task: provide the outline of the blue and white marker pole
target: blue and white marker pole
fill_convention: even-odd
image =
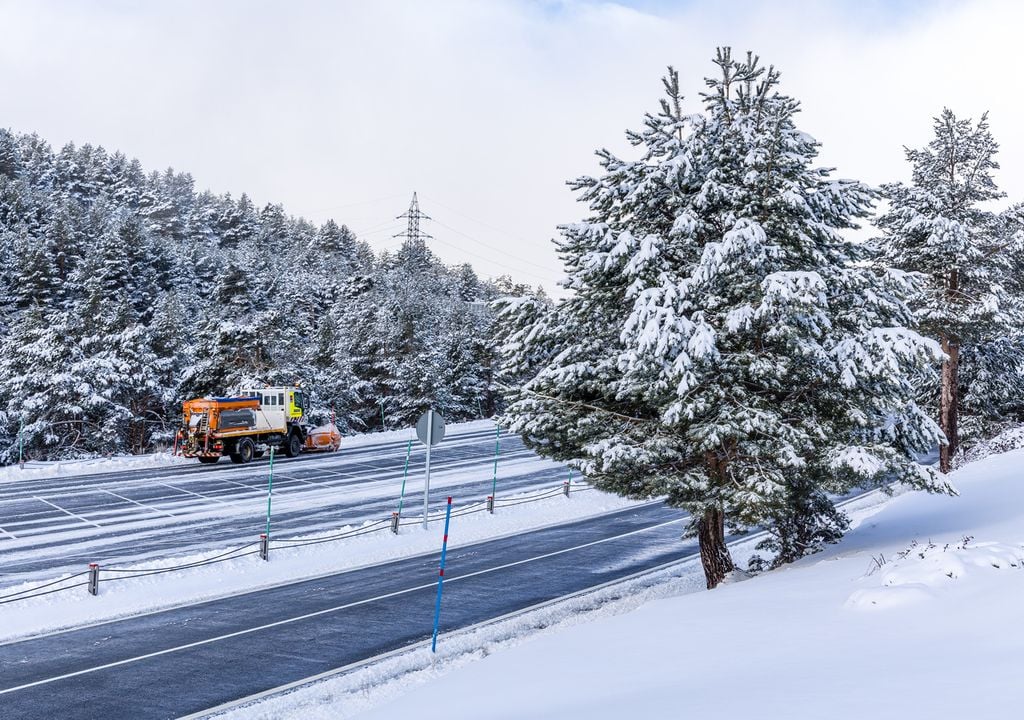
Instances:
[[[413,440],[409,439],[407,447],[407,455],[405,460],[405,464],[403,472],[403,478],[400,496],[400,500],[397,513],[393,513],[392,522],[392,532],[396,534],[398,533],[399,524],[403,508],[408,470]]]
[[[432,653],[436,653],[436,646],[439,626],[439,622],[446,556],[450,519],[452,504],[452,498],[450,495],[447,499],[445,525],[439,571],[439,577],[435,607],[432,641]]]
[[[23,470],[25,465],[24,454],[24,419],[22,416],[19,420],[19,468]]]
[[[488,511],[493,514],[494,510],[494,501],[496,497],[496,484],[498,463],[500,451],[500,426],[496,425],[495,444],[495,451],[492,484],[492,493],[489,499],[488,506]]]

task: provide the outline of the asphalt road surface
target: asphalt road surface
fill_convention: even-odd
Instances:
[[[241,467],[224,460],[213,467],[192,463],[170,467],[85,476],[13,481],[0,484],[0,588],[31,580],[47,580],[63,572],[81,572],[89,562],[114,565],[232,547],[256,541],[265,521],[268,464],[266,459]],[[277,538],[334,529],[346,524],[388,518],[397,506],[406,458],[407,442],[390,440],[367,446],[344,448],[336,453],[275,460],[274,474],[273,524]],[[489,422],[450,427],[448,437],[432,450],[431,511],[442,508],[447,494],[481,502],[491,491],[494,472],[495,428]],[[568,474],[565,467],[532,454],[515,435],[501,436],[497,486],[499,496],[559,486]],[[404,515],[408,517],[422,513],[424,446],[414,441],[410,459]]]
[[[172,718],[203,710],[416,643],[431,635],[439,555],[416,557],[181,608],[0,645],[0,715],[6,720],[95,718],[116,719]],[[447,558],[440,643],[445,643],[444,633],[636,573],[695,553],[695,543],[681,540],[682,512],[654,503],[516,536],[460,547],[453,535]]]

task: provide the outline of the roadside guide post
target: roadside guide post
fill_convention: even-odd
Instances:
[[[24,421],[23,415],[19,421],[19,469],[24,469],[25,462],[24,459],[24,439],[23,435]]]
[[[409,463],[411,454],[412,440],[410,439],[407,446],[407,455],[405,461],[401,491],[400,496],[400,500],[397,513],[393,513],[392,524],[391,528],[393,533],[397,534],[404,502],[404,496],[406,485]]]
[[[496,483],[498,462],[500,450],[500,426],[496,425],[495,446],[495,453],[493,470],[492,489],[492,495],[491,493],[492,503],[489,510],[493,514],[493,500],[496,496]]]
[[[432,639],[432,653],[436,653],[436,648],[439,625],[439,621],[446,555],[452,503],[452,498],[450,495],[447,500],[445,524],[439,570],[439,578],[435,606],[434,621]]]
[[[89,572],[87,589],[89,593],[94,596],[98,595],[99,577],[99,565],[95,563],[89,563]]]
[[[266,523],[265,533],[261,537],[260,555],[263,560],[269,560],[269,547],[271,528],[272,485],[273,477],[274,447],[270,447],[267,500]]]

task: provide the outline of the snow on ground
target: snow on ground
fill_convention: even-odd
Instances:
[[[1024,448],[1024,426],[1014,426],[1004,430],[994,437],[981,441],[969,446],[962,452],[958,452],[953,459],[954,467],[959,468],[994,454]]]
[[[1024,624],[1019,620],[1024,584],[1024,449],[972,463],[952,476],[960,497],[906,493],[877,508],[854,513],[855,527],[840,544],[797,564],[710,592],[701,591],[700,567],[695,560],[668,571],[469,631],[442,636],[436,658],[423,647],[383,659],[334,678],[227,713],[226,718],[319,720],[357,716],[369,720],[421,715],[459,719],[675,717],[707,715],[760,718],[1019,718],[1024,667]],[[750,555],[752,540],[732,548],[738,561]]]
[[[394,442],[405,442],[411,440],[416,441],[415,427],[391,431],[367,433],[346,436],[342,438],[342,449]],[[485,431],[495,431],[495,425],[491,418],[460,423],[446,425],[445,438],[457,433],[462,434]]]
[[[425,532],[419,524],[403,525],[397,536],[385,525],[374,532],[319,544],[287,549],[271,544],[270,562],[262,561],[254,554],[205,566],[110,582],[112,575],[101,572],[100,595],[92,598],[81,588],[1,605],[0,642],[41,632],[84,624],[220,597],[424,553],[439,551],[444,516],[432,514],[430,527]],[[568,499],[559,492],[555,496],[509,507],[497,507],[493,516],[484,511],[483,503],[453,505],[453,514],[472,507],[479,511],[452,518],[449,548],[618,510],[636,503],[590,489],[578,483]],[[172,568],[223,554],[224,549],[195,555],[172,557],[119,566],[126,568]],[[346,526],[326,532],[288,537],[293,539],[325,537],[361,527]],[[40,586],[39,581],[3,588],[1,596]],[[539,494],[533,492],[501,498],[506,502]],[[422,520],[422,514],[403,513],[404,521]],[[80,576],[69,583],[85,582]]]
[[[0,468],[0,484],[22,480],[91,475],[115,472],[162,468],[195,464],[195,460],[173,455],[169,450],[145,455],[134,455],[59,461],[27,461],[23,469],[16,464]]]

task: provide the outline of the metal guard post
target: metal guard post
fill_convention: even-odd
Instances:
[[[89,569],[88,584],[87,588],[89,593],[94,596],[98,596],[99,574],[99,565],[95,563],[89,563]]]

